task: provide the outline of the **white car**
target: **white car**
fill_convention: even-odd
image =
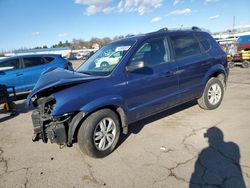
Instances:
[[[116,52],[115,52],[112,54],[108,56],[99,58],[96,63],[96,67],[98,68],[99,67],[106,67],[112,65],[116,65],[120,60],[123,54],[123,51],[118,51]]]
[[[91,52],[85,51],[83,52],[78,52],[75,57],[77,58],[75,59],[79,59],[77,60],[82,59],[83,59]]]

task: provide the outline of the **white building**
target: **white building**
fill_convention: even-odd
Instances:
[[[64,57],[69,56],[70,52],[71,54],[71,49],[69,48],[41,48],[43,49],[38,49],[22,50],[16,50],[11,53],[5,53],[5,56],[24,55],[35,54],[59,54],[63,56]]]

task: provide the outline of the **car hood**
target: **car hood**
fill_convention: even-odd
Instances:
[[[43,72],[35,86],[31,93],[28,96],[26,101],[28,106],[29,106],[31,98],[35,95],[41,92],[53,89],[59,88],[64,89],[64,86],[67,87],[82,83],[87,82],[98,79],[103,78],[103,76],[94,76],[75,72],[66,70],[61,68],[51,68]]]

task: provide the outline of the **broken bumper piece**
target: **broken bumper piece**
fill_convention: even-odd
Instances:
[[[32,138],[33,142],[41,140],[45,143],[47,143],[49,139],[51,143],[56,143],[60,145],[65,145],[67,141],[67,135],[66,130],[68,126],[68,120],[70,119],[70,115],[54,118],[48,113],[47,114],[48,104],[52,102],[51,98],[45,98],[38,102],[38,108],[34,110],[32,114],[32,118],[34,130],[34,135]]]

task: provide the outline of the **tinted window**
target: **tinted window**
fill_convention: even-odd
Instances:
[[[4,71],[18,69],[19,67],[19,60],[17,59],[11,59],[13,60],[9,60],[1,62],[0,63],[0,71]]]
[[[173,47],[176,57],[177,58],[181,58],[197,54],[201,53],[200,47],[198,41],[194,36],[190,35],[178,35],[176,36],[171,36],[171,39]]]
[[[30,67],[34,66],[41,65],[45,64],[44,60],[40,57],[31,57],[27,58],[23,58],[24,63],[25,67]]]
[[[206,38],[202,36],[197,36],[197,37],[205,51],[208,51],[210,48],[211,47],[210,44]]]
[[[49,63],[51,62],[55,59],[53,57],[44,57],[44,58],[48,64]]]
[[[168,44],[167,39],[161,38],[152,40],[149,41],[144,43],[135,54],[132,59],[132,62],[139,61],[143,61],[145,65],[145,66],[149,66],[149,67],[164,63],[169,62],[170,58],[169,48]]]

